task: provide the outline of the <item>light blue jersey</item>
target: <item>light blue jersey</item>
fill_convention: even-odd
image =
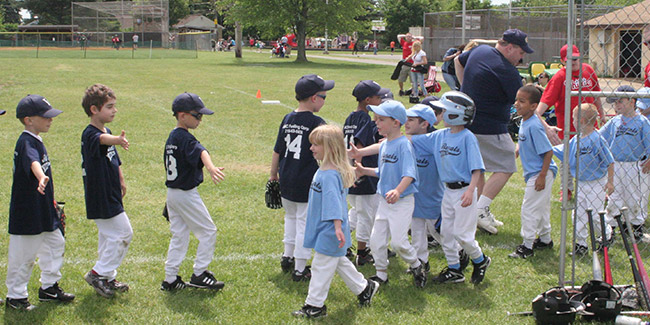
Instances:
[[[586,137],[580,139],[580,154],[579,158],[580,170],[580,174],[576,177],[576,167],[577,137],[573,137],[570,141],[569,163],[571,175],[581,181],[591,181],[600,179],[607,175],[607,167],[615,161],[605,140],[600,135],[598,132],[594,131]],[[563,161],[564,148],[563,144],[553,147],[554,155]]]
[[[307,217],[306,221],[304,243],[304,248],[312,248],[317,252],[329,256],[339,257],[345,255],[347,249],[351,244],[350,230],[348,220],[347,203],[346,199],[347,191],[343,186],[343,182],[340,173],[336,170],[323,170],[319,169],[314,175],[309,192]],[[339,248],[339,242],[336,236],[334,224],[333,220],[342,220],[341,227],[342,231],[345,236],[345,247]]]
[[[625,117],[621,115],[617,115],[606,123],[599,132],[608,144],[615,161],[624,162],[633,162],[642,160],[644,157],[648,157],[650,153],[650,123],[646,117],[638,114],[631,118]]]
[[[404,135],[395,139],[383,141],[380,146],[379,157],[379,166],[375,171],[379,180],[377,193],[384,197],[390,191],[396,188],[404,177],[412,177],[414,180],[401,195],[400,197],[404,197],[408,195],[416,193],[418,190],[419,179],[416,165],[416,161],[413,148],[408,139]]]
[[[544,155],[548,152],[554,150],[547,136],[545,130],[536,114],[533,114],[531,117],[521,123],[518,140],[519,146],[519,153],[526,183],[531,177],[540,173],[543,167]],[[552,172],[555,177],[558,168],[552,159],[548,170]]]
[[[413,217],[427,219],[438,219],[441,214],[441,204],[444,191],[444,185],[440,180],[438,171],[433,152],[431,150],[419,149],[427,146],[431,146],[431,138],[424,135],[415,135],[410,138],[414,148],[418,173],[420,180],[418,188],[418,193],[414,194],[415,200],[415,205]]]

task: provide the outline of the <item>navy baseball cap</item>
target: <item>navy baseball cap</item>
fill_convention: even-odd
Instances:
[[[378,115],[390,117],[398,120],[401,124],[405,123],[407,119],[406,110],[404,106],[401,102],[394,100],[388,100],[378,105],[368,105],[367,108],[371,111]]]
[[[325,80],[321,77],[315,74],[311,74],[302,76],[297,82],[295,86],[296,99],[301,100],[312,96],[319,92],[331,90],[334,87],[335,83],[333,80]]]
[[[535,51],[528,45],[527,38],[527,34],[522,31],[518,29],[508,29],[503,33],[502,38],[506,42],[520,46],[526,53],[532,53]]]
[[[430,105],[424,104],[417,104],[412,107],[406,111],[406,117],[418,117],[422,118],[426,121],[432,126],[438,121],[433,110]]]
[[[435,105],[436,104],[434,103],[439,101],[439,97],[433,95],[425,98],[421,101],[421,104],[427,105],[433,109],[437,109],[441,110],[441,108]]]
[[[624,85],[620,86],[614,91],[619,92],[636,92],[636,91],[632,86],[628,85]],[[620,99],[621,98],[613,97],[608,97],[606,100],[607,103],[613,103]]]
[[[32,116],[40,116],[46,118],[52,118],[63,112],[57,109],[54,109],[51,105],[43,96],[30,94],[25,97],[19,101],[16,110],[16,118],[22,118]]]
[[[361,101],[369,97],[378,95],[379,91],[381,90],[381,86],[373,80],[363,80],[358,83],[353,90],[352,95],[356,97],[357,101]]]
[[[650,98],[638,98],[636,102],[636,107],[641,110],[645,110],[649,108],[650,108]],[[637,93],[640,94],[650,94],[650,88],[648,87],[643,87],[639,89]]]
[[[389,88],[381,88],[377,95],[379,95],[381,99],[382,103],[388,100],[392,100],[394,99],[394,95],[393,94]]]
[[[212,115],[214,112],[211,110],[206,108],[202,100],[198,95],[191,93],[186,92],[177,96],[174,100],[172,106],[172,110],[174,113],[181,112],[197,111],[198,113],[206,115]]]

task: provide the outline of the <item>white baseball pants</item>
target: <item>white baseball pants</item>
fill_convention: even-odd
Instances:
[[[478,217],[476,205],[477,201],[477,190],[474,191],[472,202],[468,207],[461,207],[461,196],[467,189],[467,187],[459,189],[445,189],[442,202],[442,223],[441,228],[442,242],[442,246],[448,265],[459,264],[458,244],[473,259],[479,259],[483,254],[475,238],[476,229]]]
[[[188,248],[190,231],[199,240],[193,269],[194,275],[200,275],[207,269],[213,258],[216,243],[217,229],[209,213],[200,196],[196,187],[187,191],[179,189],[168,188],[167,197],[167,205],[172,236],[168,250],[167,259],[165,263],[165,281],[172,284],[178,274],[180,266],[186,255]]]
[[[395,204],[388,204],[385,199],[380,200],[370,240],[370,247],[372,251],[375,262],[375,268],[378,270],[387,270],[388,264],[387,249],[390,237],[390,244],[393,249],[402,259],[412,266],[419,264],[415,250],[408,240],[408,230],[410,227],[414,205],[414,195],[410,195],[400,198]]]
[[[648,194],[650,187],[650,176],[641,171],[641,162],[620,162],[616,161],[614,164],[615,173],[614,180],[614,191],[609,197],[609,201],[607,209],[609,215],[613,220],[613,216],[620,215],[620,209],[623,207],[628,207],[628,212],[630,219],[631,225],[640,225],[644,224],[647,214]]]
[[[520,233],[523,239],[523,244],[528,248],[532,248],[533,243],[538,235],[542,242],[547,243],[551,241],[551,225],[550,220],[551,210],[550,203],[552,191],[552,185],[555,178],[554,173],[550,171],[546,174],[545,183],[545,188],[540,191],[535,191],[535,184],[538,178],[539,174],[530,177],[526,183],[525,191],[521,209],[521,229]]]
[[[593,211],[592,215],[593,219],[595,238],[601,236],[601,224],[598,212],[605,210],[605,200],[606,194],[604,188],[607,182],[607,176],[600,179],[592,181],[578,181],[578,192],[576,197],[577,203],[576,211],[574,211],[573,216],[576,220],[576,243],[588,247],[587,242],[587,238],[589,234],[589,227],[586,209],[591,208]],[[606,235],[608,239],[611,235],[611,227],[609,226],[611,215],[605,214]]]
[[[129,245],[132,239],[133,233],[128,217],[125,212],[123,212],[109,219],[94,219],[98,229],[98,260],[92,269],[101,276],[105,277],[110,281],[114,280],[117,274],[117,269],[121,264],[128,250]]]
[[[40,281],[43,288],[49,288],[61,279],[60,269],[63,264],[63,259],[65,247],[65,241],[59,229],[55,229],[54,231],[46,232],[36,235],[9,235],[9,244],[6,283],[7,289],[7,298],[16,299],[28,298],[27,286],[37,257],[41,275]]]
[[[297,259],[302,259],[307,260],[311,258],[311,248],[304,248],[304,239],[306,223],[306,219],[308,207],[308,203],[304,202],[295,202],[282,198],[282,204],[285,210],[284,238],[283,241],[285,248],[283,256],[293,257]]]
[[[378,205],[381,198],[380,194],[373,194],[371,195],[348,195],[348,201],[351,207],[348,212],[349,221],[351,226],[351,231],[356,230],[356,236],[357,242],[369,242]],[[354,223],[354,229],[352,226]]]
[[[416,252],[418,259],[427,262],[429,257],[428,242],[428,237],[429,229],[433,229],[434,236],[435,240],[440,239],[439,233],[435,232],[435,219],[412,218],[411,225],[411,239],[412,245]]]
[[[309,289],[305,304],[317,307],[322,307],[327,298],[331,283],[335,273],[338,273],[346,285],[355,295],[359,295],[364,290],[368,283],[362,274],[357,270],[352,262],[344,256],[338,257],[330,256],[315,252],[311,267],[312,276],[309,285]]]

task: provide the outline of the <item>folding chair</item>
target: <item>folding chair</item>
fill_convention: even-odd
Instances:
[[[441,91],[441,86],[436,80],[437,73],[436,66],[434,65],[430,65],[428,71],[427,77],[424,84],[426,89],[428,93],[436,93]]]

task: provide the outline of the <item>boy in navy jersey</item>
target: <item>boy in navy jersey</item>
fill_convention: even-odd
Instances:
[[[165,146],[164,161],[167,174],[165,183],[168,188],[167,199],[167,206],[172,236],[169,246],[167,260],[165,264],[165,279],[161,285],[161,290],[170,291],[184,288],[186,284],[178,274],[179,268],[186,254],[189,243],[189,232],[193,232],[199,241],[194,266],[194,270],[189,285],[193,287],[219,290],[224,287],[224,283],[216,280],[211,272],[206,269],[212,260],[215,247],[217,229],[197,190],[199,184],[203,182],[203,166],[205,166],[215,184],[224,179],[223,168],[214,166],[208,152],[188,130],[198,128],[203,115],[213,115],[213,111],[207,109],[199,96],[191,93],[184,93],[176,97],[172,105],[172,110],[177,120],[177,127],[171,131]]]
[[[380,196],[376,192],[378,179],[374,177],[363,176],[349,189],[348,200],[351,207],[348,212],[351,231],[356,230],[357,248],[356,265],[360,266],[374,261],[367,244],[369,241]],[[379,93],[382,88],[375,82],[371,80],[363,80],[357,84],[353,90],[352,94],[357,100],[358,104],[356,110],[347,117],[343,129],[347,150],[352,143],[358,148],[363,148],[378,142],[383,136],[379,135],[376,125],[368,113],[367,105],[378,105],[382,102]],[[374,168],[378,167],[378,158],[376,154],[362,158],[363,166]]]
[[[121,168],[121,162],[115,145],[119,145],[128,151],[129,143],[123,130],[119,136],[112,135],[111,130],[104,125],[112,122],[117,111],[115,104],[116,98],[114,92],[107,86],[100,84],[96,84],[86,89],[82,102],[85,113],[90,117],[90,123],[83,132],[81,142],[82,166],[82,173],[84,184],[87,218],[95,221],[98,229],[98,259],[95,265],[84,277],[87,283],[92,286],[99,295],[106,298],[114,296],[115,291],[124,292],[128,291],[129,286],[116,280],[117,269],[126,255],[133,233],[128,217],[124,211],[122,199],[126,192],[126,186]]]
[[[311,250],[303,246],[310,185],[314,174],[319,167],[310,150],[309,135],[314,128],[325,123],[323,119],[313,114],[320,111],[325,102],[326,92],[334,87],[334,80],[324,80],[319,76],[312,74],[303,76],[298,80],[295,86],[296,99],[300,102],[298,108],[285,116],[280,126],[273,153],[269,180],[279,180],[283,206],[285,210],[284,249],[281,261],[281,267],[284,272],[292,272],[292,280],[297,281],[308,281],[311,277],[310,268],[306,266],[307,261],[311,256]]]
[[[17,107],[16,116],[25,127],[17,141],[14,153],[14,168],[9,217],[9,234],[10,234],[6,280],[7,294],[6,306],[16,309],[32,310],[36,307],[28,302],[27,286],[37,257],[41,271],[39,294],[39,300],[44,301],[54,300],[63,301],[72,301],[76,296],[65,292],[57,285],[61,277],[60,269],[63,264],[65,241],[61,231],[54,200],[51,166],[47,151],[39,134],[49,131],[53,118],[62,112],[53,108],[43,96],[29,95],[20,101]]]

